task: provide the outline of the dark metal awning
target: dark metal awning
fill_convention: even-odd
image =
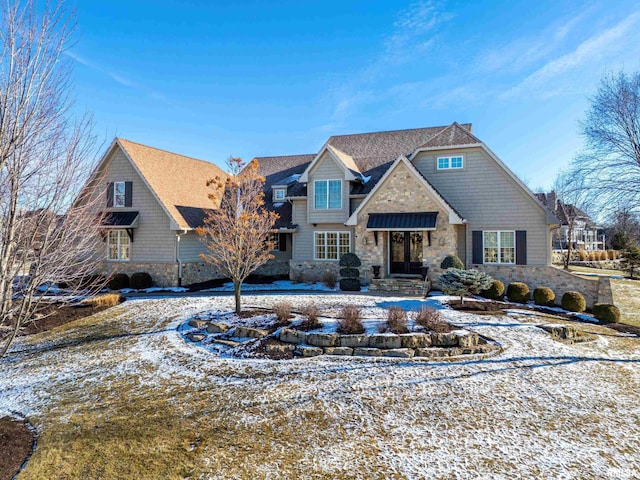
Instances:
[[[423,230],[435,230],[437,216],[438,212],[414,212],[412,213],[375,213],[369,214],[367,225],[367,229],[372,230],[385,231],[396,230],[400,231]]]
[[[101,227],[106,228],[133,228],[137,226],[139,212],[135,211],[131,211],[129,212],[106,212],[105,216],[102,219],[101,223]]]

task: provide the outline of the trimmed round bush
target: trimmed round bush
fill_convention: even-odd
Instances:
[[[595,304],[593,310],[595,318],[606,324],[611,323],[618,323],[620,319],[620,312],[619,308],[614,305],[610,304]]]
[[[526,304],[529,300],[530,296],[530,292],[529,288],[525,283],[519,282],[513,282],[508,285],[507,292],[507,296],[509,300],[513,302]]]
[[[494,279],[491,284],[490,288],[486,290],[482,290],[480,293],[481,296],[485,298],[495,300],[501,300],[504,296],[505,288],[503,282]]]
[[[358,268],[354,268],[344,267],[346,268],[341,268],[339,271],[341,277],[346,278],[359,278],[360,276],[360,272]]]
[[[128,288],[130,283],[129,276],[123,273],[114,273],[109,279],[107,285],[110,290],[119,290],[124,288]]]
[[[136,272],[131,275],[129,283],[131,288],[136,289],[144,289],[152,287],[153,283],[151,275],[145,272]]]
[[[563,309],[574,312],[581,312],[585,311],[586,307],[586,302],[583,295],[578,292],[573,291],[569,291],[564,293],[561,300],[561,305]]]
[[[464,269],[465,267],[463,263],[459,257],[455,255],[450,255],[445,257],[441,263],[440,268],[445,269],[453,268],[458,269]]]
[[[342,256],[339,261],[339,264],[341,267],[356,268],[361,266],[361,262],[359,258],[356,254],[350,252],[343,255]]]
[[[599,259],[601,260],[599,261],[606,261],[608,259],[608,255],[606,251],[601,251],[599,255],[600,255]]]
[[[358,278],[342,278],[340,281],[340,289],[343,291],[360,291],[360,282]]]
[[[555,294],[550,288],[546,287],[538,287],[534,290],[533,295],[534,301],[536,305],[545,306],[549,306],[553,305],[555,298]]]

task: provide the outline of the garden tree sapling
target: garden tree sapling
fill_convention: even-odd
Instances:
[[[245,166],[241,159],[232,157],[228,159],[229,174],[225,177],[216,177],[206,183],[214,189],[209,197],[218,207],[209,211],[203,225],[196,230],[207,247],[207,253],[199,256],[212,265],[222,275],[231,279],[234,285],[235,305],[236,314],[241,312],[241,286],[245,279],[253,272],[274,256],[270,252],[274,247],[274,242],[269,240],[269,236],[279,215],[265,208],[263,185],[265,180],[258,172],[259,165],[256,159]]]
[[[61,1],[43,6],[34,0],[17,1],[9,0],[0,5],[0,159],[0,358],[4,355],[22,327],[33,318],[41,306],[42,292],[59,283],[69,286],[70,299],[93,271],[97,260],[95,253],[96,245],[103,245],[99,234],[100,220],[98,213],[104,196],[98,194],[99,179],[87,185],[74,203],[74,198],[82,188],[93,169],[95,146],[90,117],[76,117],[69,93],[72,89],[70,77],[72,59],[63,53],[69,48],[74,28],[73,18],[65,10]]]
[[[635,273],[640,267],[640,247],[634,246],[625,250],[622,255],[621,266],[624,271],[628,272],[630,277],[633,278]]]
[[[460,295],[460,303],[463,303],[465,295],[474,294],[478,294],[481,290],[485,290],[491,287],[493,278],[485,273],[477,270],[466,270],[450,268],[438,277],[438,281],[443,292],[449,295]]]

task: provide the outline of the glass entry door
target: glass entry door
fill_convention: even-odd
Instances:
[[[421,274],[423,262],[423,234],[420,232],[396,232],[389,232],[390,243],[390,250],[389,254],[390,258],[390,274]]]

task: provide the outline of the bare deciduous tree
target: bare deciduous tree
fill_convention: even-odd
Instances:
[[[591,100],[591,106],[582,125],[582,132],[586,142],[586,150],[574,159],[572,169],[574,174],[581,177],[593,200],[603,210],[613,210],[623,206],[637,211],[640,207],[640,72],[629,74],[620,72],[603,78],[595,95]]]
[[[236,314],[241,312],[241,285],[250,274],[273,257],[270,253],[275,243],[269,240],[269,235],[279,214],[267,210],[264,206],[264,178],[258,174],[259,164],[254,160],[244,168],[241,158],[229,158],[229,175],[225,178],[218,177],[206,183],[215,190],[210,196],[215,206],[219,202],[220,206],[210,211],[207,215],[204,226],[197,229],[202,241],[207,245],[208,254],[201,254],[201,258],[215,267],[220,274],[231,279],[234,284]]]
[[[63,53],[68,45],[73,28],[72,17],[64,10],[61,2],[42,10],[36,1],[8,1],[0,7],[0,140],[0,357],[4,355],[24,324],[30,321],[44,303],[42,293],[51,285],[61,282],[76,286],[89,274],[94,265],[91,260],[98,236],[98,226],[95,206],[90,202],[73,204],[74,196],[79,192],[91,170],[89,158],[94,158],[94,140],[90,130],[91,120],[86,116],[76,121],[72,111],[73,104],[68,95],[70,88],[70,66]]]

